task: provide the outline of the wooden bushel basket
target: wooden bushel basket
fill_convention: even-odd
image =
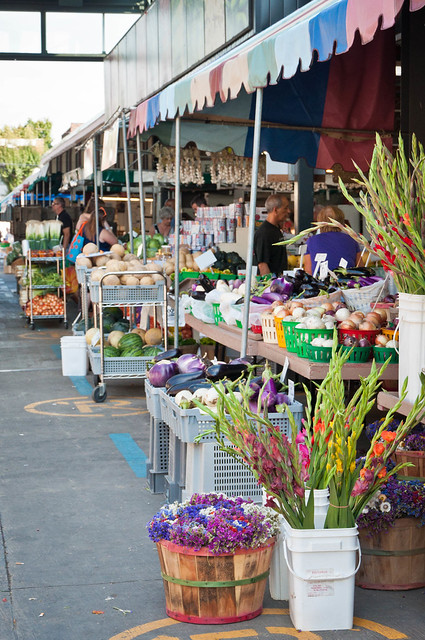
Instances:
[[[159,541],[157,545],[166,598],[166,612],[168,616],[180,621],[199,624],[221,624],[249,620],[261,614],[266,583],[275,539],[271,538],[267,546],[250,550],[239,550],[231,554],[212,555],[206,547],[197,551],[166,541]]]
[[[394,452],[394,456],[396,464],[408,462],[415,464],[413,467],[404,467],[397,473],[401,476],[418,477],[425,477],[425,452],[421,451],[403,451],[399,450]]]
[[[359,531],[362,555],[362,562],[356,577],[356,585],[364,588],[382,590],[405,590],[425,587],[425,526],[418,527],[419,519],[411,518],[401,518],[396,520],[394,525],[384,532],[369,536],[367,529]]]

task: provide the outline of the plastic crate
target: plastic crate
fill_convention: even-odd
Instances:
[[[219,322],[224,322],[224,319],[220,311],[220,303],[212,303],[214,318],[215,325],[219,325]]]
[[[75,269],[78,282],[80,284],[88,283],[90,276],[90,275],[93,270],[93,268],[89,269],[85,266],[83,265],[75,265]]]
[[[239,320],[235,320],[236,326],[240,329],[242,329],[242,325],[243,326],[241,321]]]
[[[318,337],[323,338],[332,338],[334,329],[309,329],[299,328],[295,327],[295,333],[297,340],[297,353],[300,357],[304,358],[308,358],[307,349],[308,345],[312,342],[312,340]]]
[[[374,346],[373,349],[373,357],[377,363],[381,363],[385,362],[389,358],[391,358],[391,364],[397,364],[399,361],[399,353],[393,348],[388,348],[384,347]]]
[[[114,305],[127,304],[142,304],[149,303],[151,304],[164,302],[164,283],[160,282],[153,285],[144,285],[126,286],[122,285],[110,286],[102,286],[102,303]],[[89,286],[91,301],[95,303],[100,303],[100,283],[96,281],[90,281]]]
[[[274,320],[275,326],[278,346],[282,348],[286,348],[286,343],[285,336],[282,319],[281,317],[276,317],[275,315]]]
[[[394,339],[395,329],[389,328],[383,328],[382,330],[381,328],[381,333],[387,337],[391,340]]]
[[[180,440],[174,433],[170,431],[169,440],[168,470],[165,479],[165,495],[168,502],[181,501],[182,499],[182,491],[185,485],[187,448],[187,445]]]
[[[348,351],[352,350],[348,359],[348,362],[364,363],[368,361],[373,347],[352,347],[340,345],[340,349],[345,350],[343,351]]]
[[[295,333],[295,326],[300,323],[297,321],[291,322],[293,321],[282,321],[282,324],[286,346],[287,351],[294,353],[298,352],[297,351],[297,336]]]
[[[278,344],[276,328],[273,315],[267,312],[261,313],[261,320],[263,340],[264,342],[272,344]]]
[[[156,419],[160,420],[162,419],[161,412],[161,408],[159,388],[153,386],[146,378],[145,383],[145,388],[146,402],[147,408],[150,414]]]
[[[103,376],[113,378],[131,378],[145,378],[148,368],[148,364],[152,362],[152,357],[104,357]],[[89,359],[93,374],[98,375],[102,373],[101,368],[100,347],[89,348]]]
[[[330,362],[331,357],[332,353],[332,347],[323,347],[315,346],[308,344],[306,348],[307,358],[310,360],[317,362],[321,362],[326,363]]]
[[[161,389],[160,393],[162,418],[177,437],[184,442],[193,442],[196,436],[211,429],[214,425],[215,421],[207,414],[202,412],[198,409],[181,409],[175,402],[173,398],[169,396]],[[290,437],[291,435],[291,429],[288,415],[286,411],[285,413],[271,413],[267,416],[273,425],[278,426],[281,432]],[[301,428],[301,422],[303,415],[303,406],[299,401],[294,401],[289,408],[294,417],[297,427]],[[207,434],[202,437],[202,442],[215,441],[215,433]]]
[[[169,449],[170,431],[168,426],[163,420],[158,420],[151,416],[150,421],[150,433],[149,456],[150,469],[156,473],[164,473],[168,472],[169,454]]]

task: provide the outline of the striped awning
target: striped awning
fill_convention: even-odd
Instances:
[[[297,72],[305,72],[309,70],[314,60],[327,61],[333,56],[347,52],[352,47],[358,30],[363,45],[372,41],[378,29],[385,30],[393,26],[396,18],[405,0],[316,0],[303,7],[203,68],[194,71],[143,102],[130,112],[129,136],[149,130],[160,122],[185,113],[193,113],[216,104],[218,95],[222,103],[237,98],[242,89],[249,94],[260,88],[276,84],[282,79],[292,78]],[[415,11],[425,6],[425,0],[410,0],[410,10]]]

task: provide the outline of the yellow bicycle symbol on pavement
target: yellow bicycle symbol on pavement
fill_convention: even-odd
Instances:
[[[77,397],[38,401],[25,406],[25,411],[30,413],[53,416],[83,418],[117,417],[134,416],[147,413],[147,410],[140,406],[141,400],[138,398],[108,398],[108,404],[97,404],[87,397]]]
[[[182,640],[187,638],[191,640],[219,640],[251,638],[259,638],[265,640],[269,637],[274,639],[278,636],[285,638],[296,638],[300,640],[322,640],[322,635],[308,631],[299,631],[290,626],[267,626],[267,619],[269,615],[289,616],[289,609],[264,609],[261,616],[258,620],[264,621],[266,627],[260,632],[251,628],[235,628],[232,624],[232,629],[228,631],[217,631],[202,633],[187,633],[187,626],[184,633],[178,636],[178,630],[175,626],[183,623],[169,618],[161,619],[137,626],[113,636],[108,640],[131,640],[140,639],[149,633],[150,640]],[[352,633],[348,630],[344,632],[344,638],[348,639],[358,637],[358,631],[362,628],[370,631],[374,634],[380,635],[387,640],[403,640],[409,638],[404,633],[376,622],[370,620],[354,617],[354,625]],[[165,635],[160,631],[168,627],[172,627],[176,634]],[[160,635],[153,635],[159,631]]]

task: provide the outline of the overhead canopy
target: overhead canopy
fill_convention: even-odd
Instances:
[[[171,144],[173,136],[169,126],[154,126],[178,115],[183,116],[182,142],[192,140],[201,148],[213,150],[229,145],[240,155],[252,155],[252,128],[255,105],[254,90],[260,87],[265,88],[262,121],[261,150],[267,150],[273,159],[292,163],[303,156],[310,165],[325,169],[338,162],[347,170],[353,170],[352,159],[362,168],[366,168],[372,152],[376,130],[392,135],[394,113],[395,47],[393,26],[404,0],[316,0],[267,29],[209,65],[190,74],[139,105],[130,115],[129,136],[149,131],[166,142],[167,135]],[[410,0],[410,8],[413,12],[425,5],[425,0]],[[216,122],[226,126],[217,127]]]

